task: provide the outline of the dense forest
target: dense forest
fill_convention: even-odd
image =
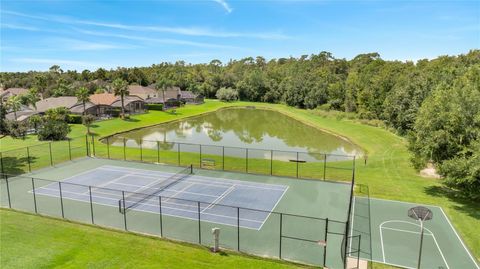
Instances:
[[[383,60],[378,53],[361,54],[350,60],[333,58],[332,53],[324,52],[307,56],[273,59],[268,61],[262,57],[231,60],[227,64],[215,59],[207,64],[188,64],[183,62],[155,64],[149,67],[119,68],[112,70],[99,69],[94,71],[63,71],[59,65],[52,66],[48,72],[0,73],[0,80],[3,88],[17,87],[34,88],[45,97],[53,96],[72,95],[81,87],[85,87],[91,92],[109,90],[110,82],[119,78],[131,84],[148,85],[155,84],[179,86],[181,89],[201,93],[208,98],[215,98],[217,91],[228,89],[242,100],[281,103],[300,108],[343,111],[353,113],[360,119],[381,121],[395,132],[408,138],[412,156],[412,162],[416,168],[422,168],[428,161],[437,165],[448,186],[462,191],[463,195],[480,200],[480,50],[472,50],[466,54],[457,56],[441,56],[435,59],[413,62],[391,61]]]

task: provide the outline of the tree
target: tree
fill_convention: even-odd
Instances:
[[[116,96],[120,96],[121,100],[121,117],[124,118],[125,118],[124,98],[124,96],[129,94],[128,88],[128,84],[125,80],[121,79],[115,79],[112,83],[112,85],[115,97]]]
[[[83,113],[85,116],[86,108],[86,102],[88,102],[90,101],[89,97],[90,95],[88,89],[84,87],[80,87],[77,91],[76,94],[77,100],[83,104]]]
[[[20,138],[24,139],[27,133],[28,129],[28,127],[26,123],[25,122],[21,122],[14,120],[6,120],[6,126],[8,135],[9,135],[13,138]]]
[[[41,125],[43,121],[42,117],[38,115],[33,115],[28,118],[28,121],[31,127],[32,125],[36,133],[38,133],[38,130]]]
[[[238,100],[238,91],[234,89],[230,88],[221,88],[217,91],[216,96],[219,100],[226,101],[234,101]]]
[[[68,114],[68,110],[64,108],[58,108],[52,109],[47,110],[45,115],[43,119],[43,125],[39,128],[38,133],[38,140],[64,140],[67,136],[70,131],[70,126],[66,123],[66,118]]]
[[[87,128],[87,134],[88,134],[92,133],[90,131],[91,124],[95,121],[96,118],[92,115],[84,115],[82,118],[82,122]]]
[[[162,78],[157,79],[157,81],[155,85],[156,90],[162,92],[162,99],[164,103],[165,101],[165,90],[168,88],[173,86],[173,82],[170,80],[166,78],[162,77]]]
[[[17,119],[17,111],[21,108],[22,104],[22,101],[21,96],[17,95],[12,95],[14,96],[11,96],[7,99],[6,106],[13,111],[15,122]]]
[[[36,103],[40,100],[38,90],[37,88],[30,88],[27,94],[26,93],[27,101],[27,105],[32,105],[36,110]]]

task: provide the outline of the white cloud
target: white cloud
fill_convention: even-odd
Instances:
[[[246,38],[269,39],[273,40],[288,39],[290,37],[280,32],[259,32],[249,33],[214,30],[200,27],[173,27],[153,25],[131,25],[116,23],[101,22],[88,20],[82,20],[65,17],[55,16],[39,16],[10,11],[2,11],[3,13],[12,15],[41,20],[74,25],[80,25],[97,26],[114,29],[122,30],[148,32],[159,32],[176,34],[190,36],[221,37],[219,38]]]
[[[221,5],[227,12],[227,13],[231,13],[233,10],[225,0],[212,0],[215,2]]]
[[[197,42],[183,40],[166,38],[153,38],[140,36],[121,34],[109,33],[94,31],[85,30],[79,29],[74,29],[77,31],[84,34],[99,36],[107,37],[111,37],[138,41],[151,42],[173,45],[182,45],[198,47],[211,48],[235,49],[239,49],[240,47],[216,44],[211,43]]]
[[[18,30],[35,31],[39,31],[39,29],[35,27],[21,25],[13,24],[8,24],[2,23],[1,25],[0,23],[1,28],[12,29]]]

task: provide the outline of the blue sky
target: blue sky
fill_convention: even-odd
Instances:
[[[188,1],[66,0],[33,1],[17,0],[1,0],[1,24],[0,71],[47,70],[52,64],[59,64],[63,69],[92,70],[102,67],[110,69],[119,66],[147,66],[166,61],[173,62],[180,60],[192,63],[202,63],[217,59],[223,61],[261,55],[268,59],[329,51],[336,57],[350,59],[360,53],[379,52],[384,59],[413,60],[465,53],[472,49],[480,49],[480,1],[298,1],[294,0],[274,1],[244,1],[220,0]]]

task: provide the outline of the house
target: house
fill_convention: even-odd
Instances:
[[[117,114],[121,107],[121,98],[110,93],[103,93],[99,94],[94,94],[90,96],[90,101],[96,105],[97,105],[99,115],[108,115]],[[133,95],[129,95],[124,97],[124,105],[126,113],[141,113],[146,111],[145,101],[141,98]]]
[[[190,91],[182,91],[179,87],[173,86],[174,87],[169,87],[163,91],[158,91],[157,97],[146,98],[144,102],[151,104],[165,104],[166,102],[172,104],[180,101],[184,103],[191,104],[199,104],[204,102],[203,96],[194,93]],[[149,88],[156,87],[153,84],[147,87]]]
[[[16,120],[20,122],[22,122],[26,120],[28,120],[29,117],[33,115],[38,114],[38,112],[27,107],[22,107],[20,110],[15,112],[15,113],[12,111],[8,113],[5,115],[5,119],[10,120]]]
[[[124,104],[125,112],[132,114],[135,113],[142,113],[146,111],[146,108],[145,101],[141,98],[137,96],[133,95],[127,95],[129,96],[124,96]],[[121,108],[121,98],[117,97],[116,101],[111,104],[112,108],[113,107]]]
[[[47,110],[55,108],[64,107],[68,109],[71,113],[76,114],[84,114],[83,107],[83,103],[78,101],[77,97],[71,96],[62,96],[60,97],[52,97],[41,100],[36,103],[36,112],[41,113],[39,114],[44,114]],[[95,104],[91,102],[86,102],[86,109],[84,113],[97,116],[97,108]]]
[[[128,85],[129,95],[133,96],[137,96],[145,100],[149,98],[155,98],[159,97],[159,92],[156,91],[155,88],[145,87],[138,85]]]
[[[10,89],[0,91],[0,101],[3,102],[7,101],[8,98],[12,96],[28,94],[28,89],[24,88],[8,88]]]

